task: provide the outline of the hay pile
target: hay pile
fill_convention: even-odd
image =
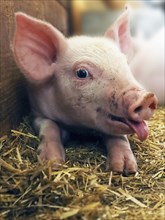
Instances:
[[[163,175],[165,170],[164,165],[164,148],[163,144],[165,137],[165,127],[164,123],[165,115],[162,107],[156,113],[152,121],[149,122],[151,133],[148,139],[142,143],[134,137],[129,138],[138,162],[139,170],[139,175],[128,177],[123,177],[120,175],[113,175],[109,172],[105,172],[105,156],[101,148],[99,140],[85,142],[77,140],[69,142],[66,148],[67,161],[63,168],[58,171],[52,172],[47,163],[42,165],[38,162],[37,157],[36,150],[39,140],[34,134],[34,132],[30,126],[27,117],[17,130],[12,130],[12,137],[5,136],[1,138],[0,153],[0,219],[69,219],[98,220],[119,219],[160,220],[165,218],[165,209],[164,202],[165,184]]]

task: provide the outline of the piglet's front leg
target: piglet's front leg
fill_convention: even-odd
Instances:
[[[106,164],[107,170],[110,170],[114,172],[121,173],[125,175],[134,174],[137,172],[137,165],[136,160],[130,147],[129,141],[128,140],[126,136],[111,136],[105,138],[105,143],[107,150],[108,155],[107,156],[107,160]]]
[[[39,117],[35,119],[34,124],[39,133],[39,137],[41,138],[41,141],[39,145],[38,150],[39,157],[41,160],[42,161],[49,160],[54,162],[53,164],[53,168],[57,169],[59,165],[65,162],[65,154],[61,139],[61,131],[58,125],[54,122],[48,119],[39,118]]]

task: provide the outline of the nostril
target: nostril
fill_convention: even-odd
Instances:
[[[139,107],[135,108],[134,112],[137,113],[138,113],[142,110],[142,106],[137,106]]]
[[[155,108],[156,110],[156,104],[154,102],[150,104],[149,107],[149,108],[154,110]]]

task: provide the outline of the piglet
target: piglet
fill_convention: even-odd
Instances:
[[[165,76],[164,53],[164,41],[165,37],[164,30],[164,26],[157,31],[150,39],[146,40],[139,36],[132,37],[130,33],[130,14],[131,9],[127,6],[126,9],[119,17],[109,29],[109,33],[114,41],[119,43],[120,39],[120,35],[119,31],[123,28],[123,37],[126,41],[125,46],[122,51],[126,54],[128,63],[132,72],[137,80],[148,90],[156,94],[158,101],[160,105],[165,105]]]
[[[164,29],[164,25],[159,31],[155,33],[153,37],[148,41],[143,46],[138,52],[130,64],[131,69],[135,77],[139,82],[145,86],[145,88],[155,93],[158,99],[158,101],[160,105],[164,105],[165,103],[165,77],[164,50],[165,46],[164,43],[165,38]]]
[[[138,138],[142,141],[146,139],[149,132],[148,127],[145,121],[150,119],[157,105],[157,100],[154,94],[145,90],[134,78],[127,63],[126,56],[121,51],[126,52],[127,44],[124,33],[124,26],[119,29],[119,48],[112,40],[108,30],[103,37],[97,37],[77,36],[69,38],[64,37],[63,34],[51,25],[20,12],[16,14],[16,28],[13,46],[14,57],[19,67],[27,79],[28,85],[29,96],[34,117],[34,125],[39,134],[41,141],[39,145],[39,156],[41,160],[53,160],[55,168],[65,161],[65,154],[63,144],[64,137],[71,132],[86,132],[95,131],[101,134],[107,149],[107,169],[109,170],[127,175],[137,171],[137,164],[134,156],[132,152],[127,138],[127,134],[137,134]]]

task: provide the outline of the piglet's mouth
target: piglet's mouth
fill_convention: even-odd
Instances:
[[[147,123],[144,121],[138,122],[131,120],[115,116],[111,115],[111,120],[113,121],[117,121],[125,124],[132,130],[136,133],[140,141],[144,141],[147,137],[149,133],[149,129]]]

